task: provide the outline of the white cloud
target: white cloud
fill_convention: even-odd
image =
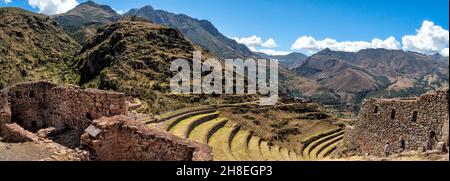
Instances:
[[[271,38],[269,39],[261,45],[262,47],[269,48],[276,48],[277,46],[277,45],[274,39]]]
[[[338,51],[355,52],[364,49],[373,48],[396,49],[402,49],[406,51],[412,51],[427,54],[434,54],[438,53],[448,57],[449,53],[449,31],[444,29],[440,26],[435,25],[432,21],[424,21],[421,28],[418,30],[416,35],[411,35],[403,36],[401,43],[392,36],[384,40],[378,39],[374,39],[370,42],[362,41],[343,41],[339,42],[334,39],[328,38],[321,40],[317,40],[310,36],[303,36],[297,39],[290,49],[292,50],[298,50],[309,54],[313,54],[326,48]]]
[[[339,42],[333,39],[329,38],[322,40],[317,40],[310,36],[302,36],[295,41],[291,48],[293,50],[302,50],[309,54],[313,54],[326,48],[329,48],[333,50],[340,51],[352,52],[356,52],[363,49],[374,48],[396,49],[400,49],[400,44],[394,37],[390,37],[385,40],[378,39],[374,39],[370,42],[362,41],[345,41]]]
[[[126,12],[123,10],[122,10],[115,11],[119,14],[122,15]]]
[[[444,48],[440,53],[442,56],[449,57],[449,48]]]
[[[440,26],[435,25],[432,21],[424,21],[420,29],[418,29],[416,35],[407,35],[402,38],[403,45],[403,49],[411,51],[414,51],[427,54],[432,54],[439,53],[444,56],[448,56],[449,38],[449,31],[444,29]]]
[[[261,37],[254,35],[253,36],[241,38],[232,37],[230,38],[241,44],[243,44],[247,46],[252,52],[259,52],[264,53],[270,55],[285,55],[291,53],[291,52],[273,50],[273,48],[277,48],[278,46],[276,42],[273,38],[269,38],[268,40],[264,41]]]
[[[1,1],[5,4],[8,4],[12,2],[12,0],[3,0]]]
[[[236,37],[230,38],[241,44],[243,44],[250,48],[251,47],[258,47],[271,48],[275,48],[277,47],[277,43],[276,42],[273,38],[269,38],[268,40],[264,42],[261,37],[259,37],[255,35],[249,37],[239,38]]]
[[[375,39],[371,41],[372,48],[376,48],[393,49],[399,49],[401,45],[400,46],[400,42],[395,39],[395,38],[391,36],[385,40]]]
[[[32,7],[34,8],[38,8],[40,13],[51,15],[53,14],[57,14],[64,13],[72,9],[78,5],[80,3],[76,0],[28,0],[28,4]]]
[[[279,51],[271,49],[259,49],[261,50],[256,50],[253,52],[259,52],[269,55],[287,55],[293,52],[283,51]]]
[[[257,52],[257,49],[255,47],[251,46],[247,47],[253,52]]]
[[[125,14],[128,10],[117,10],[113,8],[112,7],[113,10],[117,12],[117,13],[121,15]]]
[[[263,42],[261,38],[255,35],[252,36],[243,38],[231,38],[233,39],[239,43],[242,44],[246,45],[248,47],[252,47],[259,46],[263,44]]]

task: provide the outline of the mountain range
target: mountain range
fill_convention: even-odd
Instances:
[[[56,15],[51,17],[80,44],[83,45],[87,44],[90,39],[95,35],[98,29],[108,24],[114,23],[120,19],[122,15],[120,15],[110,7],[106,5],[99,5],[92,1],[88,1],[77,6],[73,9],[65,13]]]
[[[357,52],[343,52],[326,49],[309,57],[297,52],[281,56],[274,56],[252,52],[245,46],[223,35],[208,20],[200,20],[181,14],[175,14],[161,10],[156,10],[149,6],[131,10],[122,16],[108,6],[88,1],[65,13],[50,17],[16,8],[0,8],[0,65],[1,71],[0,88],[22,81],[29,80],[51,79],[56,82],[77,84],[81,86],[121,91],[132,97],[140,97],[151,106],[171,108],[188,104],[200,103],[202,99],[212,99],[199,96],[176,97],[168,94],[168,83],[172,73],[168,71],[171,60],[178,58],[191,59],[193,51],[200,50],[205,57],[213,57],[221,60],[229,58],[257,58],[278,59],[280,63],[280,90],[282,96],[309,98],[324,104],[337,105],[358,105],[364,98],[375,97],[405,97],[417,95],[425,92],[448,87],[448,58],[437,55],[427,55],[399,50],[368,49]]]
[[[303,64],[308,58],[309,57],[302,53],[294,52],[290,53],[286,55],[269,55],[259,52],[255,52],[259,57],[267,59],[273,59],[278,60],[280,64],[290,70],[296,69],[297,68]]]
[[[333,90],[340,95],[342,100],[353,103],[361,101],[361,99],[374,92],[378,92],[378,96],[392,97],[399,96],[411,96],[429,91],[438,89],[447,85],[448,79],[448,58],[442,57],[438,55],[432,56],[411,52],[407,52],[400,50],[372,49],[367,49],[356,52],[346,52],[334,51],[326,49],[308,58],[305,63],[295,69],[298,74],[307,78],[314,80],[322,86],[329,89]]]
[[[18,82],[39,79],[50,79],[56,82],[63,82],[70,74],[70,69],[67,64],[72,60],[75,55],[82,47],[78,44],[50,18],[46,16],[34,13],[18,8],[0,8],[0,89]]]
[[[220,33],[214,25],[210,22],[206,20],[199,20],[188,16],[183,14],[176,14],[161,10],[155,10],[150,6],[146,6],[139,9],[132,9],[123,16],[137,16],[145,18],[156,24],[161,24],[170,27],[178,29],[189,39],[199,45],[206,48],[219,57],[223,59],[232,58],[244,58],[253,57],[254,55],[246,46],[238,43],[236,41],[229,38]]]

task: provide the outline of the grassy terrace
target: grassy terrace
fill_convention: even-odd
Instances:
[[[336,150],[337,146],[341,141],[338,141],[330,145],[321,151],[317,157],[318,160],[321,160],[327,158],[332,152]]]
[[[263,161],[265,160],[261,152],[259,143],[260,143],[261,138],[254,136],[252,136],[249,142],[248,146],[248,150],[252,161]]]
[[[248,137],[251,136],[251,132],[246,130],[241,130],[236,134],[232,140],[231,145],[231,149],[234,156],[239,160],[246,161],[251,160],[251,157],[249,153],[248,147]]]
[[[175,135],[183,138],[187,138],[189,134],[189,126],[193,124],[198,121],[209,121],[217,118],[218,117],[218,113],[216,111],[215,113],[205,114],[203,114],[191,117],[187,119],[182,120],[177,124],[170,128],[169,132],[173,133]]]
[[[303,157],[292,150],[288,147],[281,147],[277,144],[270,146],[268,140],[263,139],[253,132],[234,122],[220,114],[218,110],[210,107],[201,107],[197,108],[189,108],[158,116],[159,121],[149,124],[150,127],[157,127],[161,129],[167,130],[175,135],[209,145],[212,149],[213,155],[213,159],[217,161],[296,161],[303,160]],[[307,158],[311,154],[318,158],[324,158],[334,151],[334,140],[340,141],[335,137],[344,132],[336,128],[331,131],[332,125],[325,133],[314,137],[314,140],[309,142],[308,147],[302,151],[307,153]],[[320,145],[320,148],[315,148]]]
[[[314,160],[318,160],[318,155],[325,149],[331,147],[337,142],[343,139],[343,135],[342,134],[329,140],[324,142],[313,149],[310,153],[309,157]]]
[[[306,160],[310,160],[310,154],[313,149],[324,142],[325,142],[338,136],[343,134],[344,132],[345,131],[338,129],[340,130],[335,130],[324,134],[319,137],[314,138],[314,141],[310,142],[304,149],[302,153],[304,159]]]
[[[203,110],[208,110],[213,109],[209,106],[200,106],[202,107],[197,107],[181,109],[176,111],[170,112],[163,114],[155,116],[156,120],[157,118],[158,122],[161,122],[166,121],[173,118],[187,113],[192,112]]]
[[[182,114],[176,116],[164,122],[160,123],[160,128],[168,131],[177,124],[182,121],[198,115],[207,114],[216,112],[216,110],[212,109],[207,109],[205,110],[197,110],[189,112],[186,112]]]
[[[225,125],[228,121],[226,118],[218,118],[202,124],[201,124],[193,129],[189,136],[189,139],[202,143],[207,144],[208,142],[209,137],[210,137],[219,129]]]
[[[288,161],[292,159],[290,159],[289,150],[285,148],[281,148],[280,152],[281,150],[281,155],[283,159],[283,160]]]
[[[265,161],[276,161],[276,159],[272,154],[270,150],[270,148],[267,142],[266,141],[262,141],[260,145],[261,152],[263,156],[265,159]]]
[[[208,142],[212,149],[214,155],[213,156],[214,160],[219,161],[233,161],[237,160],[234,156],[231,151],[229,140],[230,137],[235,129],[239,129],[233,124],[226,124],[225,126],[219,129],[216,133],[212,135]]]
[[[272,154],[276,161],[283,161],[283,159],[280,152],[280,147],[278,146],[272,146],[270,149],[271,154]]]

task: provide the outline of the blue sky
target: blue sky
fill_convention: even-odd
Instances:
[[[269,49],[275,51],[298,51],[306,53],[314,53],[326,46],[332,46],[339,50],[348,50],[340,46],[357,46],[370,45],[354,43],[362,41],[371,43],[373,39],[377,38],[384,41],[391,36],[397,41],[381,42],[381,47],[386,47],[405,49],[403,39],[405,35],[418,35],[416,31],[422,27],[426,19],[434,24],[431,28],[438,25],[448,32],[449,20],[449,0],[340,0],[126,0],[96,0],[97,3],[111,5],[116,11],[124,11],[146,5],[150,5],[157,9],[161,9],[176,13],[182,13],[200,19],[206,19],[210,21],[225,35],[234,38],[242,43],[248,43],[252,49],[264,50]],[[39,12],[39,8],[30,8],[28,0],[10,0],[9,6],[17,6]],[[424,53],[439,53],[439,49],[448,48],[448,42],[428,50],[419,50]],[[270,37],[274,40],[277,46],[262,46]],[[304,44],[294,47],[293,44],[302,37],[305,37],[298,42]],[[336,42],[324,41],[328,37]],[[420,45],[407,50],[416,50]],[[345,41],[351,44],[337,44]],[[72,0],[81,3],[85,0]],[[257,37],[242,39],[253,35]],[[440,38],[448,39],[448,35]],[[410,42],[409,48],[415,42]],[[252,44],[251,40],[258,42]],[[5,6],[4,2],[0,6]]]

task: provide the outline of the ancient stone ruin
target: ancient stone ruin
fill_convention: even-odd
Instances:
[[[96,160],[211,160],[211,152],[209,147],[175,137],[169,133],[163,132],[146,127],[144,123],[133,120],[127,117],[128,111],[128,103],[124,94],[115,92],[81,88],[76,86],[58,86],[48,81],[39,81],[22,83],[0,90],[0,137],[9,142],[33,142],[70,153],[72,157],[79,157],[70,160],[85,160],[89,158]],[[78,149],[86,150],[84,152]]]
[[[433,145],[433,149],[443,149],[448,145],[449,115],[449,92],[446,90],[430,94],[426,94],[414,99],[405,100],[397,99],[370,99],[365,101],[362,106],[361,111],[355,125],[347,129],[344,139],[344,148],[351,153],[377,155],[383,155],[386,141],[389,141],[391,147],[394,152],[398,152],[400,147],[400,139],[405,140],[406,146],[406,151],[426,149],[426,144],[431,136],[435,135],[437,141]]]
[[[191,141],[182,139],[162,130],[150,129],[140,122],[132,120],[124,115],[98,119],[88,129],[82,137],[82,144],[91,150],[92,155],[98,160],[143,161],[184,161],[188,160],[193,161],[212,160],[211,151],[208,146]]]

